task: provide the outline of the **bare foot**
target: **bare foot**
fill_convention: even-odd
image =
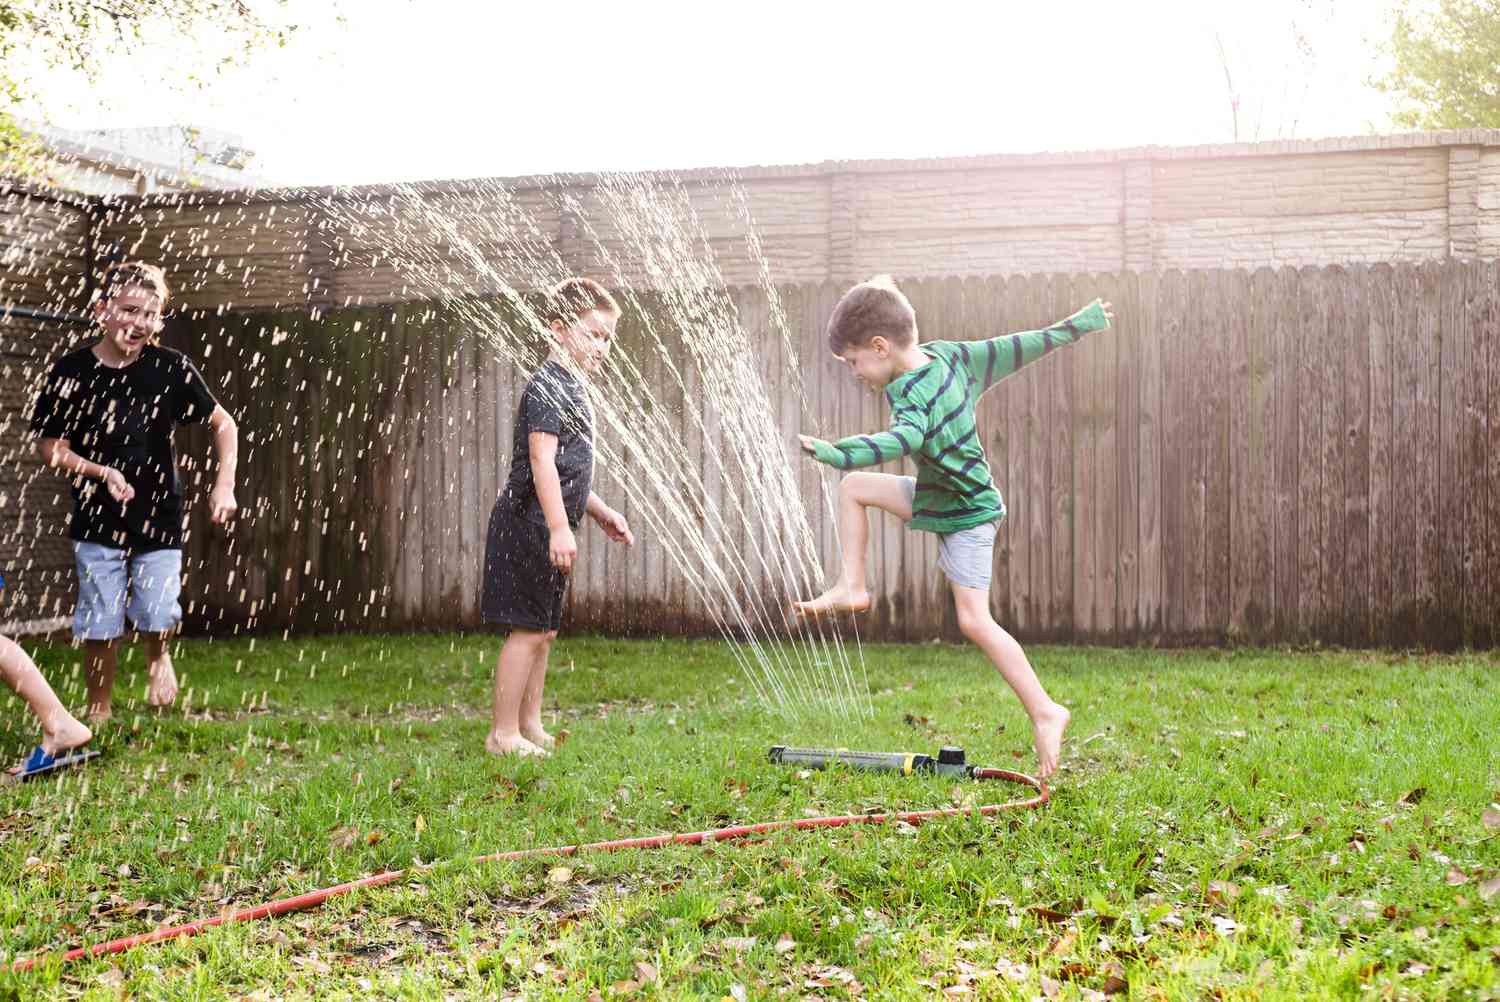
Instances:
[[[868,591],[862,588],[855,590],[841,583],[834,586],[815,599],[794,603],[793,608],[797,615],[806,617],[840,612],[863,613],[870,608],[870,599]]]
[[[178,696],[178,684],[170,657],[166,655],[148,667],[148,682],[147,701],[148,705],[159,708],[172,706]]]
[[[533,725],[522,725],[521,734],[526,741],[544,750],[549,751],[556,747],[556,741],[554,737],[543,729],[542,725],[540,723]]]
[[[1060,704],[1053,703],[1050,708],[1033,720],[1034,744],[1038,760],[1038,779],[1047,780],[1057,769],[1060,753],[1061,740],[1071,718],[1070,712]]]
[[[112,710],[110,706],[102,706],[91,704],[88,708],[85,718],[88,724],[96,727],[108,723],[112,717]]]
[[[43,728],[41,746],[48,754],[53,755],[80,747],[88,743],[93,737],[92,731],[84,724],[68,714],[65,721],[54,729]]]
[[[496,755],[539,756],[544,757],[548,755],[547,751],[518,734],[512,737],[504,737],[491,733],[486,737],[485,746],[487,753]]]

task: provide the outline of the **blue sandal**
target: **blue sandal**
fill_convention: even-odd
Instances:
[[[77,748],[49,755],[39,744],[19,768],[8,772],[9,777],[15,781],[22,781],[50,773],[74,767],[100,755],[100,751]]]

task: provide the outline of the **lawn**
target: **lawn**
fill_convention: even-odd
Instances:
[[[95,765],[67,777],[0,789],[0,950],[4,961],[139,932],[393,868],[417,867],[400,883],[336,899],[319,910],[222,928],[111,958],[0,975],[0,998],[144,997],[907,998],[1500,998],[1500,733],[1500,657],[1422,657],[1378,654],[1034,648],[1032,657],[1053,695],[1074,709],[1074,722],[1052,803],[1021,814],[771,835],[756,841],[476,865],[464,861],[481,853],[820,814],[937,807],[1022,797],[1019,786],[788,769],[764,761],[774,742],[929,752],[958,743],[977,764],[1032,770],[1029,727],[995,672],[973,649],[938,645],[865,647],[874,717],[858,722],[778,719],[761,709],[724,643],[564,638],[554,650],[547,717],[567,738],[550,761],[499,761],[483,754],[494,635],[184,641],[178,657],[187,705],[160,717],[128,703],[145,695],[137,652]],[[80,703],[78,652],[59,644],[35,653],[71,705]],[[34,738],[30,719],[13,699],[0,717],[0,752],[17,759]]]

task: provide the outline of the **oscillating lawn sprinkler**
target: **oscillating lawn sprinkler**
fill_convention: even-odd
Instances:
[[[927,754],[899,752],[864,752],[839,749],[795,748],[777,744],[770,749],[769,758],[772,763],[799,766],[812,769],[823,769],[834,764],[842,764],[851,768],[866,771],[888,771],[906,775],[921,773],[966,778],[993,771],[966,764],[964,749],[956,747],[942,747],[936,758]]]

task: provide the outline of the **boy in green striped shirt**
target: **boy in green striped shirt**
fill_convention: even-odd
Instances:
[[[940,538],[939,565],[951,583],[960,630],[990,658],[1022,703],[1032,722],[1040,779],[1054,773],[1070,712],[1047,695],[1020,645],[990,616],[989,593],[994,541],[1006,508],[995,486],[975,424],[975,407],[980,396],[1000,379],[1085,334],[1108,329],[1113,318],[1108,305],[1097,300],[1065,320],[1044,329],[971,342],[919,342],[914,309],[888,276],[879,276],[848,291],[836,306],[827,328],[830,350],[870,387],[883,390],[891,408],[891,430],[829,442],[800,435],[801,447],[817,460],[846,471],[910,456],[917,466],[916,478],[869,472],[850,473],[840,482],[838,514],[844,561],[839,581],[817,598],[794,604],[799,615],[866,611],[870,603],[865,574],[869,508],[878,508]]]

